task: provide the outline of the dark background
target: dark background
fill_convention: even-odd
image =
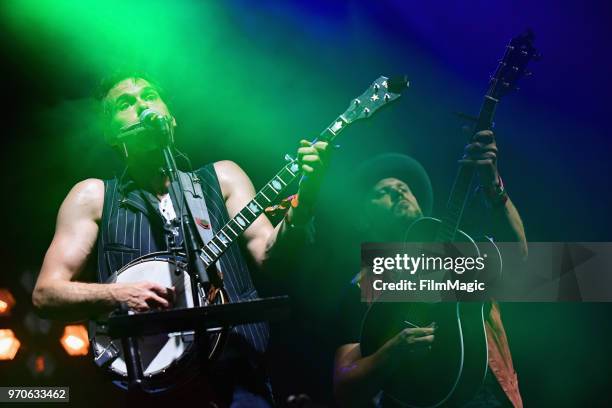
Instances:
[[[18,302],[11,317],[0,320],[1,325],[15,330],[23,345],[14,362],[0,362],[0,384],[71,385],[74,402],[92,401],[84,395],[95,393],[98,404],[117,394],[96,371],[89,358],[68,358],[57,343],[63,326],[56,322],[47,336],[31,334],[22,322],[31,311],[30,290],[52,236],[57,209],[73,184],[87,177],[110,178],[122,167],[110,149],[103,144],[92,93],[103,74],[128,61],[154,73],[166,87],[179,123],[178,143],[196,165],[227,158],[240,163],[258,188],[282,165],[284,154],[295,150],[299,138],[315,136],[379,75],[408,74],[413,86],[396,105],[344,133],[323,191],[317,219],[319,241],[300,266],[283,272],[292,282],[279,289],[293,294],[296,312],[292,321],[274,325],[271,364],[277,394],[282,397],[292,392],[306,392],[322,403],[329,399],[334,324],[331,320],[341,289],[354,272],[341,261],[359,256],[341,252],[339,216],[351,203],[344,200],[346,180],[360,162],[377,153],[396,151],[414,156],[429,170],[435,193],[435,213],[441,214],[464,141],[455,111],[476,114],[489,77],[510,38],[531,26],[544,58],[531,66],[534,76],[520,84],[521,90],[501,102],[496,119],[500,170],[512,199],[522,214],[529,241],[610,241],[609,130],[611,80],[609,59],[610,11],[604,2],[506,1],[441,2],[422,4],[398,1],[359,2],[249,2],[236,0],[213,6],[206,2],[135,3],[120,23],[159,16],[161,36],[173,30],[170,41],[160,41],[149,26],[142,34],[113,26],[113,6],[121,16],[120,3],[98,3],[90,8],[70,4],[37,6],[31,2],[3,3],[0,28],[3,93],[1,169],[4,179],[2,202],[3,240],[0,249],[4,263],[0,286],[10,288]],[[503,315],[525,406],[603,406],[609,400],[612,320],[609,304],[509,304],[503,304]],[[25,365],[30,355],[45,351],[56,363],[51,377],[35,379]],[[286,353],[300,349],[300,357],[293,360]],[[130,45],[121,53],[113,47],[117,43]],[[90,28],[99,15],[104,24]],[[211,12],[217,25],[209,25]],[[125,57],[133,48],[141,52]]]

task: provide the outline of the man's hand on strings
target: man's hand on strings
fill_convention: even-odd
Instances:
[[[306,140],[300,140],[300,146],[297,151],[297,158],[299,166],[305,177],[302,180],[298,191],[299,205],[312,208],[317,199],[320,187],[328,166],[330,158],[331,146],[326,142],[322,141],[318,141],[314,144]]]

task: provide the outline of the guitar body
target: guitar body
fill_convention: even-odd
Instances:
[[[364,319],[362,327],[361,346],[362,355],[366,356],[375,352],[387,341],[407,327],[423,327],[436,323],[435,339],[430,350],[423,349],[406,354],[384,387],[385,397],[409,407],[426,407],[457,406],[473,397],[481,385],[486,374],[488,357],[485,319],[489,309],[483,302],[445,302],[432,303],[422,302],[417,303],[375,302],[371,305]],[[498,270],[501,266],[501,258],[497,248],[490,239],[478,244],[463,231],[457,230],[456,241],[468,243],[468,252],[464,256],[477,257],[487,253],[489,272],[491,267]],[[407,234],[410,242],[433,242],[443,222],[433,218],[422,218],[413,224]]]

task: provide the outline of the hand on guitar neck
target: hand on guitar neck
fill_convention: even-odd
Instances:
[[[517,242],[521,243],[520,248],[519,259],[526,259],[528,250],[524,228],[519,214],[509,197],[499,173],[497,165],[499,153],[494,133],[490,130],[484,130],[476,133],[465,147],[463,156],[459,163],[468,166],[475,166],[482,190],[492,209],[492,219],[491,232],[497,241]]]
[[[472,141],[465,146],[464,155],[459,162],[462,165],[475,166],[479,175],[480,185],[486,188],[499,184],[499,174],[497,166],[497,157],[498,151],[494,134],[491,130],[484,130],[476,133],[471,140]]]

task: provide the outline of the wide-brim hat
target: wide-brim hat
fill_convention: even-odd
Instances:
[[[408,184],[412,192],[417,200],[423,214],[427,216],[431,214],[433,205],[433,191],[430,179],[425,169],[418,161],[411,157],[403,154],[395,153],[385,153],[376,156],[366,161],[358,167],[354,182],[362,196],[366,194],[372,187],[376,183],[382,179],[387,178],[396,178]]]

